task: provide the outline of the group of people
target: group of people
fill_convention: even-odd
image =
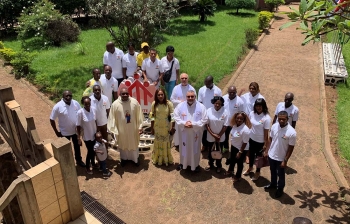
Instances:
[[[146,42],[141,45],[143,50],[139,55],[135,51],[135,47],[132,43],[128,43],[128,53],[124,55],[122,51],[116,48],[113,43],[108,41],[103,59],[105,74],[101,75],[98,69],[93,69],[93,78],[86,83],[87,88],[81,101],[83,109],[77,101],[72,99],[72,93],[68,90],[63,92],[62,100],[55,105],[50,116],[50,122],[57,136],[72,139],[76,162],[78,166],[86,167],[88,175],[93,173],[91,167],[98,167],[95,163],[95,154],[100,162],[100,169],[106,177],[111,174],[106,167],[107,149],[107,138],[108,132],[114,135],[119,148],[122,168],[129,159],[139,166],[139,151],[138,146],[144,117],[139,102],[130,96],[128,90],[124,88],[117,93],[119,84],[125,79],[141,69],[144,82],[149,81],[158,87],[155,93],[149,116],[151,120],[151,134],[155,137],[152,155],[152,163],[159,165],[167,165],[175,163],[171,151],[173,142],[179,151],[180,161],[176,169],[179,171],[188,167],[193,171],[200,171],[199,163],[201,153],[208,150],[208,165],[205,170],[214,170],[219,174],[222,170],[222,154],[230,148],[230,155],[226,162],[229,167],[223,174],[232,177],[233,182],[239,182],[242,174],[248,176],[252,172],[256,159],[267,159],[270,165],[271,182],[265,189],[277,188],[275,196],[280,197],[283,193],[285,182],[285,168],[289,159],[292,154],[296,140],[295,128],[299,113],[298,108],[292,103],[295,96],[291,93],[286,93],[284,102],[278,103],[272,121],[265,99],[260,93],[259,85],[255,82],[250,83],[249,92],[242,94],[244,90],[238,93],[235,86],[229,87],[226,95],[222,96],[222,91],[214,83],[213,76],[207,76],[204,81],[204,86],[199,89],[198,96],[195,89],[189,83],[189,76],[185,73],[179,74],[179,62],[174,56],[174,49],[171,45],[166,48],[167,55],[159,61],[157,53],[154,49],[150,49]],[[81,138],[83,138],[88,152],[84,164],[80,154]],[[258,165],[250,180],[256,181],[260,176],[260,168]],[[170,80],[166,82],[162,79],[164,72],[168,71],[172,74]],[[244,163],[246,159],[250,166],[243,172]],[[58,117],[59,131],[55,122]],[[236,173],[233,172],[237,163]],[[166,88],[159,88],[160,84]]]

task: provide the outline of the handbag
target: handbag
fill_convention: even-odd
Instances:
[[[269,161],[267,157],[260,156],[256,158],[254,164],[257,168],[261,168],[263,167],[270,166]]]
[[[166,71],[163,75],[163,80],[166,84],[167,83],[169,82],[172,75],[172,70],[174,62],[174,59],[173,61],[170,69]]]
[[[220,146],[221,145],[217,142],[215,142],[211,150],[211,157],[214,159],[222,159],[222,152]]]

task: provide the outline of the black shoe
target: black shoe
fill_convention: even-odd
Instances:
[[[197,166],[195,170],[193,171],[196,172],[200,172],[200,166]]]
[[[275,198],[279,198],[284,194],[283,189],[277,189],[277,190],[275,194]]]
[[[135,165],[137,167],[139,167],[139,162],[136,162]]]
[[[270,184],[263,187],[265,188],[263,189],[267,190],[272,189],[276,189],[277,187],[277,186]]]
[[[79,165],[81,167],[86,167],[86,164],[82,161],[78,162],[76,162],[78,166]]]
[[[179,171],[183,169],[183,165],[181,164],[179,164],[176,169],[178,171]]]
[[[120,161],[121,167],[124,167],[126,165],[126,161],[124,160],[122,160]]]

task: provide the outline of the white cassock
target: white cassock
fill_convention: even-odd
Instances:
[[[188,84],[185,86],[181,85],[183,84],[179,84],[174,87],[170,100],[173,104],[175,110],[176,106],[182,102],[186,101],[186,95],[189,90],[191,90],[195,91],[195,89],[189,84]],[[177,134],[175,131],[174,138],[174,144],[175,146],[179,145],[179,136],[178,131],[177,132]],[[179,129],[176,122],[175,125],[175,130],[178,130],[179,130]]]
[[[199,164],[201,152],[200,150],[203,131],[203,127],[208,121],[207,113],[205,106],[197,101],[195,101],[192,105],[188,105],[186,101],[179,104],[175,109],[174,113],[174,117],[175,121],[179,128],[178,130],[179,140],[180,164],[182,164],[185,170],[190,165],[193,172]],[[191,121],[193,128],[186,128],[184,124],[188,121]]]
[[[136,163],[138,162],[139,152],[138,146],[140,137],[139,133],[139,129],[142,128],[143,116],[142,110],[140,105],[136,99],[129,97],[129,101],[122,101],[120,96],[118,99],[114,101],[110,109],[107,126],[108,130],[114,134],[115,134],[117,143],[120,150],[120,158],[123,160],[131,160]]]

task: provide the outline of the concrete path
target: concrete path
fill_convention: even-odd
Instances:
[[[96,171],[94,175],[88,177],[82,168],[77,168],[80,187],[97,199],[120,218],[128,223],[272,223],[292,223],[293,218],[299,216],[307,217],[315,223],[348,223],[350,219],[349,211],[339,192],[339,188],[322,152],[321,141],[321,129],[320,86],[319,77],[320,73],[319,49],[317,44],[312,44],[302,47],[301,43],[304,37],[293,27],[279,32],[278,27],[287,22],[286,16],[279,15],[278,19],[273,24],[269,34],[263,40],[234,83],[239,89],[243,88],[247,89],[250,82],[255,81],[260,84],[261,92],[266,98],[271,114],[273,114],[277,103],[283,100],[285,93],[290,91],[295,94],[295,104],[300,108],[300,118],[297,125],[298,140],[287,171],[285,195],[276,200],[271,197],[273,192],[265,192],[263,186],[269,183],[270,176],[268,167],[263,169],[261,178],[255,183],[245,176],[241,182],[233,185],[230,179],[214,172],[206,172],[202,170],[198,175],[186,170],[177,173],[175,166],[163,167],[156,167],[150,162],[151,153],[140,154],[141,167],[135,167],[129,163],[122,169],[119,163],[119,153],[110,153],[114,160],[108,160],[108,167],[113,171],[113,175],[108,179],[103,179],[101,174]],[[29,89],[1,71],[1,85],[6,84],[13,86],[16,98],[27,113],[34,116],[41,137],[45,138],[54,136],[48,121],[51,110],[36,94],[31,94]],[[208,164],[205,154],[200,164],[204,168]],[[173,154],[175,161],[179,161],[179,153],[173,149]]]

